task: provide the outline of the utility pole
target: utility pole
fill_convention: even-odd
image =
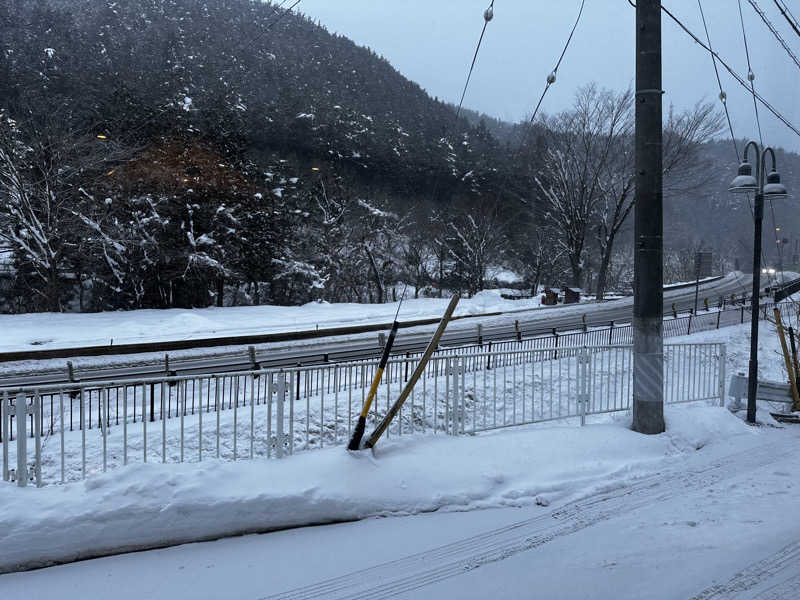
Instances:
[[[633,430],[644,434],[656,434],[664,431],[663,400],[663,202],[662,143],[661,6],[659,0],[637,0],[636,8],[635,182],[635,220],[633,366]]]

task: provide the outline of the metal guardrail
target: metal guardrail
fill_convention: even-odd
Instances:
[[[222,459],[279,458],[299,451],[340,444],[347,441],[377,364],[364,362],[204,376],[187,376],[22,389],[2,392],[3,478],[19,484],[71,481],[135,462],[180,462]],[[455,434],[575,417],[584,422],[586,416],[629,409],[631,401],[632,353],[630,346],[614,345],[458,353],[432,358],[416,388],[386,435],[405,435],[425,432]],[[665,346],[665,389],[667,402],[723,399],[725,351],[721,344]],[[385,412],[419,359],[411,357],[391,360],[369,419],[373,424]],[[29,451],[28,420],[30,419],[33,450]],[[12,426],[16,425],[16,445],[11,441]],[[99,420],[93,430],[88,427],[95,416]],[[95,399],[99,400],[94,416],[91,411]]]
[[[111,345],[107,345],[0,352],[0,362],[69,358],[81,356],[101,356],[175,351],[228,346],[240,346],[314,339],[346,335],[386,331],[391,329],[392,323],[371,324],[269,334],[260,334],[187,339],[156,342],[145,342]],[[520,309],[508,311],[454,316],[452,320],[459,320],[507,315],[536,309]],[[407,328],[435,324],[440,321],[437,317],[400,322],[399,328]],[[665,291],[670,291],[693,286],[694,282],[663,286]],[[719,276],[701,281],[701,285],[716,282],[724,277]]]

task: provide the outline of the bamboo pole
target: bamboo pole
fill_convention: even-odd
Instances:
[[[789,379],[792,391],[793,401],[793,410],[798,410],[800,407],[800,400],[798,393],[796,378],[796,374],[793,367],[786,341],[779,308],[775,306],[774,315],[778,333],[784,358],[785,366]]]

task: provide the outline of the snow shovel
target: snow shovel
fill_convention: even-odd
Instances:
[[[365,430],[367,416],[372,403],[376,395],[385,367],[386,367],[399,325],[397,318],[405,296],[405,288],[404,290],[392,326],[388,339],[384,347],[382,356],[374,377],[366,399],[349,443],[348,450],[354,451],[360,449],[361,443]]]
[[[455,295],[451,300],[433,336],[408,382],[395,403],[365,443],[365,448],[373,448],[380,437],[388,427],[394,417],[399,411],[405,401],[410,394],[418,380],[424,371],[431,356],[438,346],[439,341],[445,330],[451,318],[459,300],[459,296]]]

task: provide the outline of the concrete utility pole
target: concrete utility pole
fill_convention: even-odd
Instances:
[[[633,373],[633,430],[647,434],[656,434],[664,431],[663,402],[663,221],[662,127],[661,26],[660,2],[656,0],[638,0],[636,5],[636,78],[635,117],[635,249],[633,341],[634,364]]]

